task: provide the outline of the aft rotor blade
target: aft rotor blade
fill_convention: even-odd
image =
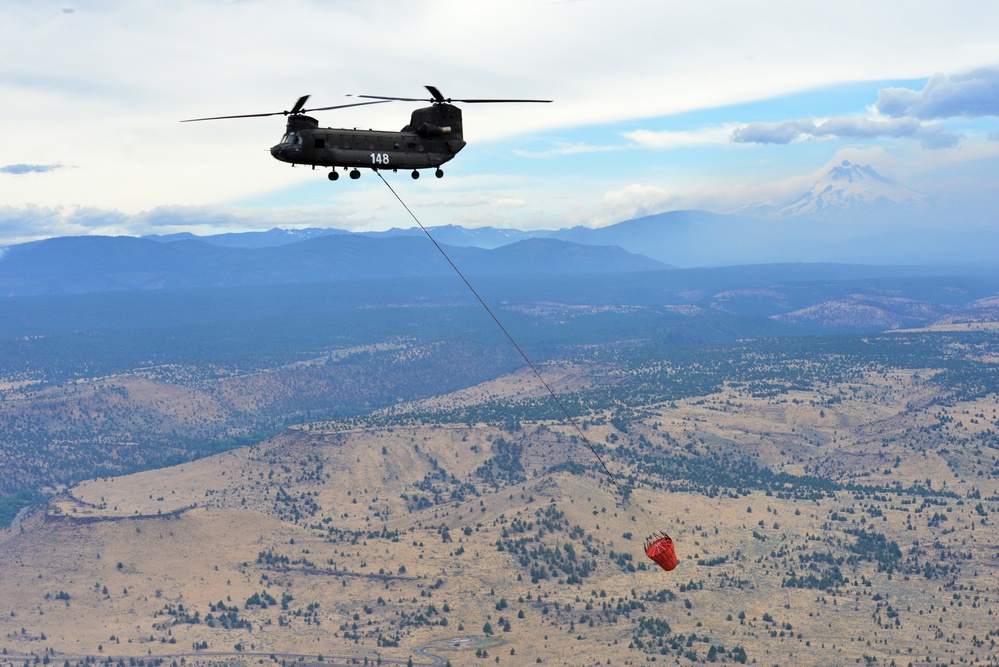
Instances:
[[[431,94],[435,102],[440,103],[450,103],[454,102],[465,103],[523,103],[527,102],[534,103],[549,103],[553,100],[523,99],[461,99],[445,98],[437,87],[430,85],[424,86]]]
[[[554,100],[526,99],[448,99],[447,102],[472,103],[550,103]]]
[[[425,85],[425,87],[431,94],[435,101],[439,103],[443,103],[446,101],[442,94],[435,86],[429,85]]]
[[[430,85],[424,86],[431,94],[435,102],[440,103],[450,103],[454,102],[465,103],[523,103],[527,102],[534,103],[549,103],[553,100],[521,99],[461,99],[445,98],[437,87]]]
[[[435,98],[415,98],[361,95],[353,95],[356,97],[386,101],[428,102],[436,103],[434,102],[450,103],[454,102],[463,103],[550,103],[554,100],[526,99],[456,99],[446,98],[439,100]]]

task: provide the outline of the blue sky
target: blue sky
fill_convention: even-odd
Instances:
[[[307,92],[316,107],[344,103],[350,93],[422,97],[424,83],[438,86],[447,96],[552,98],[552,105],[471,105],[464,107],[466,149],[446,166],[444,180],[386,174],[425,224],[535,228],[604,225],[664,210],[695,208],[724,212],[752,203],[787,200],[844,158],[867,165],[912,187],[954,202],[957,220],[988,224],[999,188],[999,3],[760,1],[663,2],[642,0],[337,2],[326,0],[63,2],[12,0],[0,6],[0,245],[67,234],[207,233],[283,227],[327,226],[348,229],[381,229],[412,224],[376,176],[330,183],[323,172],[278,163],[265,152],[283,133],[282,117],[181,125],[180,118],[279,111]],[[415,105],[402,102],[321,114],[322,125],[398,129]]]

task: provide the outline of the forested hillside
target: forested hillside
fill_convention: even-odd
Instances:
[[[417,281],[367,281],[245,288],[133,291],[85,295],[6,298],[0,305],[0,425],[5,443],[0,453],[7,473],[0,482],[0,522],[8,524],[18,511],[56,489],[90,477],[125,473],[190,460],[269,436],[288,425],[317,419],[353,417],[402,402],[453,391],[513,371],[524,362],[457,279],[430,278]],[[619,274],[481,278],[477,287],[533,360],[581,357],[588,364],[635,367],[654,350],[684,372],[600,384],[593,397],[566,396],[579,412],[616,403],[710,390],[739,372],[756,372],[765,383],[767,366],[723,343],[737,339],[783,339],[780,348],[857,347],[847,339],[800,337],[943,322],[984,322],[995,316],[994,281],[989,277],[904,276],[897,269],[822,266],[777,266]],[[461,419],[554,417],[550,403],[483,405]],[[859,351],[903,358],[909,348],[878,339],[875,347]],[[932,359],[905,363],[936,363],[943,353],[932,346],[920,346]]]
[[[981,323],[907,332],[734,340],[690,345],[597,346],[540,366],[595,450],[606,460],[610,477],[524,369],[461,390],[344,419],[312,419],[260,442],[169,468],[83,481],[0,534],[0,649],[17,664],[40,653],[62,662],[143,660],[148,664],[289,664],[467,664],[485,659],[502,664],[631,664],[659,659],[679,664],[884,664],[987,663],[994,650],[990,610],[996,597],[994,513],[999,512],[999,330]],[[668,575],[645,558],[641,541],[660,530],[676,541],[681,565]],[[266,392],[233,393],[247,401]]]

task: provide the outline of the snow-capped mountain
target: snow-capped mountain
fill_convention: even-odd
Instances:
[[[868,165],[858,165],[845,160],[821,178],[805,193],[791,200],[775,205],[759,204],[742,209],[738,212],[745,215],[780,218],[799,217],[826,217],[847,214],[864,214],[898,208],[924,208],[930,205],[931,197],[880,174]]]

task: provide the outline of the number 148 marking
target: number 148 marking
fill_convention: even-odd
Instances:
[[[385,165],[389,164],[389,155],[386,153],[371,153],[370,155],[373,164]]]

